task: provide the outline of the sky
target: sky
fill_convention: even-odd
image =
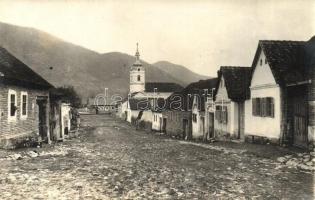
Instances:
[[[0,21],[16,25],[37,28],[67,41],[101,53],[114,52],[121,52],[134,55],[137,41],[138,42],[142,60],[152,63],[163,60],[182,65],[199,74],[215,76],[220,66],[250,66],[259,40],[309,40],[315,33],[315,0],[279,0],[275,1],[263,0],[180,0],[87,0],[83,1],[77,0],[57,0],[53,1],[43,0],[18,0],[12,1],[0,0]]]

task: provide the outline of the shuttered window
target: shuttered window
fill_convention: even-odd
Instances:
[[[252,101],[252,114],[253,116],[268,117],[274,117],[274,99],[271,97],[266,97],[264,98],[253,98]]]

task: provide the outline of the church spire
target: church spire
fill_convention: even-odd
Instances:
[[[136,60],[139,61],[140,59],[140,54],[138,48],[138,43],[136,43],[137,47],[135,57],[136,55]]]

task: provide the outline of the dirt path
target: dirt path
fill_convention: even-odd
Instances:
[[[245,151],[214,147],[206,148],[201,145],[196,145],[151,134],[136,130],[127,124],[105,115],[87,115],[82,117],[82,126],[91,128],[82,133],[80,137],[56,144],[55,146],[38,149],[38,154],[33,156],[29,153],[31,149],[7,152],[0,151],[0,189],[1,199],[195,199],[313,199],[313,174],[309,172],[304,172],[297,169],[284,167],[274,160],[258,157],[254,155],[243,153]],[[23,157],[19,159],[10,158],[15,154],[19,154]]]

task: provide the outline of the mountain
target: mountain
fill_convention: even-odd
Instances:
[[[195,82],[197,81],[211,78],[212,77],[202,75],[195,73],[183,66],[171,63],[172,62],[164,61],[160,61],[158,62],[152,64],[152,65],[169,74],[173,74],[171,75],[175,77],[180,77],[181,80],[184,80],[189,83]]]
[[[109,93],[126,95],[129,90],[129,68],[136,59],[132,56],[118,52],[114,52],[102,54],[64,41],[47,33],[31,28],[16,26],[0,22],[0,45],[6,49],[23,62],[32,68],[36,72],[55,86],[61,86],[70,85],[74,87],[82,97],[88,97],[103,92],[105,87],[109,88]],[[182,74],[179,79],[163,70],[144,61],[143,64],[146,70],[146,81],[175,82],[184,86],[190,82],[182,78]]]

